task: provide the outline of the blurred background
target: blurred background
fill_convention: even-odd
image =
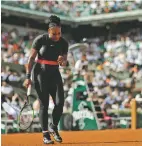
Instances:
[[[1,3],[1,104],[1,129],[2,133],[9,133],[24,132],[19,129],[17,122],[17,112],[15,109],[19,110],[23,105],[26,94],[26,90],[24,86],[25,76],[25,69],[33,39],[40,34],[47,32],[47,27],[48,19],[51,14],[55,14],[61,18],[62,24],[62,29],[63,37],[69,42],[68,65],[64,68],[60,67],[60,71],[63,79],[65,95],[64,113],[60,121],[59,130],[93,130],[102,129],[125,128],[131,128],[131,100],[134,99],[137,101],[137,107],[138,119],[137,126],[138,128],[142,127],[142,0],[135,0],[131,1],[125,0],[103,0],[99,1],[95,0],[81,1],[70,0],[64,1],[35,1],[26,0],[12,1],[6,1],[2,0]],[[37,98],[37,94],[33,88],[31,101],[35,112],[35,116],[34,123],[28,131],[31,132],[41,132],[38,116],[39,104]],[[51,97],[50,99],[49,112],[50,117],[54,105]],[[8,107],[5,108],[5,102]]]

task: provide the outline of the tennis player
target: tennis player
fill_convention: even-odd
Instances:
[[[67,42],[62,36],[61,38],[61,27],[60,18],[54,15],[51,15],[49,19],[48,29],[48,33],[37,36],[33,42],[27,67],[26,74],[27,79],[26,80],[26,87],[28,87],[31,83],[31,75],[32,73],[33,82],[38,95],[38,97],[40,104],[40,108],[39,117],[42,130],[43,134],[43,140],[44,144],[51,144],[55,143],[51,139],[50,135],[52,135],[57,142],[62,142],[62,139],[58,132],[58,128],[57,127],[63,111],[64,99],[64,93],[62,79],[59,70],[59,65],[62,66],[66,66],[67,62],[68,43]],[[49,95],[51,95],[53,99],[55,105],[53,110],[52,117],[53,118],[52,123],[50,123],[48,128],[48,111],[49,99]],[[32,65],[35,60],[35,58],[37,58],[36,62],[33,67],[33,65]]]

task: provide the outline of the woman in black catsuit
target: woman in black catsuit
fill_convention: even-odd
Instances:
[[[65,40],[65,39],[61,37],[61,31],[60,18],[54,15],[52,15],[49,19],[49,24],[48,33],[46,34],[40,35],[36,37],[33,43],[28,63],[27,71],[26,78],[27,76],[26,83],[26,87],[28,87],[31,83],[30,76],[31,78],[31,71],[33,68],[32,74],[33,82],[38,95],[39,100],[40,104],[40,110],[39,114],[40,118],[40,123],[42,128],[43,136],[43,141],[45,144],[49,144],[53,143],[53,142],[50,137],[50,133],[51,134],[57,142],[62,142],[62,138],[60,136],[58,132],[57,126],[58,124],[63,111],[64,99],[64,95],[62,79],[59,70],[59,65],[62,66],[66,66],[67,60],[68,44]],[[53,99],[55,105],[53,110],[52,117],[53,119],[48,128],[48,111],[49,99],[49,95],[51,95]],[[32,64],[35,60],[36,55],[37,57],[36,63],[32,68]]]

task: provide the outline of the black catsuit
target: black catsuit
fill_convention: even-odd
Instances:
[[[59,121],[63,111],[64,99],[64,95],[62,79],[59,70],[59,66],[57,65],[51,65],[36,63],[33,68],[32,74],[32,78],[35,88],[37,92],[40,104],[40,110],[39,114],[40,122],[43,132],[44,131],[48,130],[48,111],[49,99],[49,95],[51,95],[55,106],[54,107],[52,115],[53,121],[52,121],[54,125],[58,125]],[[44,35],[39,35],[34,41],[32,47],[32,48],[37,50],[38,52],[38,59],[46,60],[51,61],[57,61],[59,55],[62,55],[67,54],[68,50],[68,44],[65,40],[65,39],[61,37],[59,41],[55,42],[50,39],[49,40],[48,34],[42,34]]]

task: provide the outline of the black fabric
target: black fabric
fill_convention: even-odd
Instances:
[[[53,65],[47,65],[36,63],[33,68],[32,77],[32,79],[34,83],[35,88],[37,92],[40,103],[40,114],[39,112],[41,126],[43,131],[49,130],[48,129],[48,111],[49,99],[49,95],[51,95],[55,104],[52,116],[53,118],[53,123],[54,125],[58,125],[59,121],[63,111],[64,99],[64,95],[62,79],[59,71],[58,64],[57,66]],[[33,41],[32,48],[36,49],[38,52],[38,59],[43,59],[53,61],[57,61],[59,55],[62,55],[67,54],[68,50],[68,43],[61,37],[59,41],[55,42],[50,39],[49,40],[48,34],[44,34],[39,36]]]
[[[49,95],[51,95],[55,106],[54,107],[52,115],[54,125],[58,125],[59,121],[63,111],[64,99],[64,94],[63,85],[60,73],[58,68],[54,66],[44,65],[44,66],[38,63],[34,65],[33,72],[33,80],[38,96],[40,103],[40,111],[39,113],[41,126],[43,131],[49,130],[48,129],[48,111],[49,99]]]
[[[46,137],[47,139],[51,139],[49,132],[44,132],[43,135],[43,137]]]
[[[67,54],[68,50],[68,43],[65,39],[61,37],[59,41],[56,42],[51,40],[50,38],[49,40],[48,34],[42,34],[44,35],[40,35],[33,41],[32,48],[36,49],[38,52],[38,58],[41,59],[49,60],[53,61],[57,61],[59,55],[62,55]]]

